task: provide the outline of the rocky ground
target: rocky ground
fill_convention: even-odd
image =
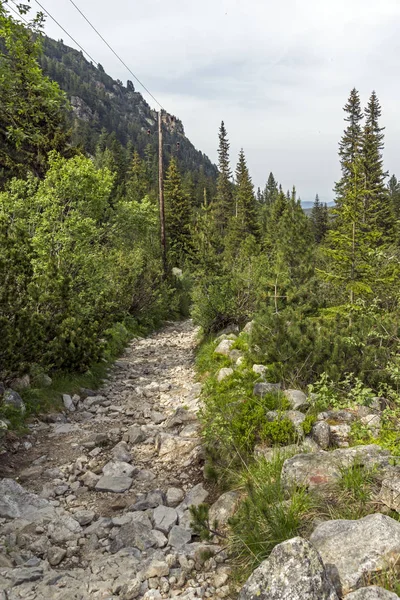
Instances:
[[[65,411],[30,424],[31,434],[22,442],[16,442],[13,458],[3,454],[3,478],[0,483],[0,600],[83,600],[183,598],[223,598],[229,595],[227,583],[229,570],[223,549],[217,545],[200,543],[192,534],[188,507],[212,499],[202,480],[202,450],[196,413],[201,386],[194,381],[193,360],[196,332],[190,321],[171,325],[146,339],[135,339],[110,371],[109,378],[98,391],[83,390],[80,396],[63,396]]]

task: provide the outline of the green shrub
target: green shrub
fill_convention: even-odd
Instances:
[[[315,415],[313,414],[310,414],[306,415],[305,419],[302,423],[301,426],[305,435],[310,435],[311,432],[313,427],[317,420]]]
[[[277,420],[270,422],[265,422],[260,429],[260,438],[263,442],[267,442],[271,446],[285,446],[294,443],[298,436],[294,425],[288,418],[278,418]]]

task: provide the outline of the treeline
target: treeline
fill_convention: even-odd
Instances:
[[[305,386],[324,373],[336,381],[348,372],[374,387],[398,378],[399,303],[399,185],[394,175],[386,185],[387,174],[383,165],[384,133],[379,121],[382,112],[375,91],[362,111],[358,92],[354,88],[344,109],[347,126],[339,145],[339,153],[342,175],[335,187],[336,206],[329,210],[316,198],[310,220],[304,215],[295,191],[284,193],[271,174],[264,192],[255,194],[242,152],[239,158],[234,187],[231,182],[226,131],[221,126],[217,194],[210,208],[205,207],[202,218],[197,221],[194,237],[202,240],[201,251],[197,255],[194,295],[194,316],[207,332],[214,332],[230,324],[242,324],[255,317],[252,339],[254,359],[268,365],[270,379]]]

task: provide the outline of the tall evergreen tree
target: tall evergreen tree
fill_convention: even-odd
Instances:
[[[189,199],[183,190],[181,176],[179,172],[175,158],[172,158],[167,169],[164,186],[165,200],[166,224],[167,239],[170,257],[170,260],[177,265],[181,265],[189,251],[191,246],[190,233],[190,227],[191,209]]]
[[[139,202],[146,196],[149,190],[148,182],[146,174],[146,166],[144,162],[140,157],[137,151],[134,151],[130,169],[128,173],[128,181],[126,187],[126,194],[129,199]]]
[[[328,226],[328,214],[327,205],[320,202],[318,194],[317,193],[312,210],[311,215],[311,223],[315,241],[319,243],[323,240],[326,234]]]
[[[233,184],[231,180],[232,176],[229,163],[229,149],[230,145],[228,140],[224,122],[222,121],[219,132],[218,164],[219,172],[217,183],[217,193],[214,202],[214,214],[218,229],[221,235],[225,234],[230,217],[234,214]]]
[[[342,175],[340,181],[335,184],[336,200],[336,204],[340,205],[345,195],[353,176],[353,164],[357,157],[360,153],[362,148],[362,130],[361,123],[363,116],[360,101],[359,93],[354,87],[344,108],[346,115],[344,120],[349,124],[346,128],[339,144],[339,153]]]
[[[383,160],[382,153],[384,146],[384,128],[379,126],[379,119],[381,116],[381,108],[376,93],[372,91],[365,113],[366,118],[363,133],[363,142],[362,149],[364,165],[365,179],[365,186],[368,191],[364,200],[364,221],[372,227],[377,227],[381,232],[381,243],[392,239],[394,235],[394,220],[390,205],[388,192],[385,182],[387,175],[383,168]]]
[[[264,200],[267,205],[272,205],[277,198],[278,194],[278,185],[276,181],[272,172],[269,175],[264,192]]]
[[[236,199],[236,215],[238,222],[238,226],[243,236],[250,235],[257,236],[258,233],[256,200],[254,194],[254,188],[247,165],[243,149],[240,150],[238,163],[236,169],[236,187],[235,191]]]

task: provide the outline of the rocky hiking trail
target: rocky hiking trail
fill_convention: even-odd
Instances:
[[[109,377],[98,391],[85,390],[80,397],[63,396],[65,411],[30,424],[30,434],[3,469],[0,484],[0,599],[59,600],[95,600],[147,598],[223,598],[229,595],[226,555],[222,548],[214,544],[201,543],[191,534],[189,506],[211,500],[209,492],[203,485],[202,466],[203,452],[196,415],[201,385],[195,382],[193,365],[196,330],[190,321],[166,325],[164,329],[144,339],[134,339],[110,370]]]

